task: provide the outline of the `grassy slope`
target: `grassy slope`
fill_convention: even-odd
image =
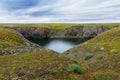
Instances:
[[[18,54],[3,56],[0,57],[0,80],[2,79],[4,80],[8,80],[9,78],[13,79],[11,78],[16,78],[18,77],[22,80],[40,80],[47,79],[45,80],[51,79],[49,80],[57,79],[61,79],[61,80],[65,79],[69,79],[71,77],[77,77],[81,76],[77,74],[75,75],[74,73],[69,74],[66,69],[67,69],[69,64],[72,64],[69,59],[54,52],[49,51],[45,50],[40,50],[42,51],[32,52],[26,52],[23,54]]]
[[[19,52],[9,55],[4,55],[0,56],[0,80],[9,80],[19,78],[21,80],[40,80],[42,79],[49,80],[60,79],[58,80],[68,79],[68,80],[72,78],[76,79],[81,78],[81,80],[83,75],[80,75],[76,73],[71,73],[67,72],[67,68],[68,68],[70,64],[76,64],[80,65],[80,62],[75,63],[66,57],[62,55],[52,51],[43,49],[41,50],[28,52],[28,51],[23,53],[19,53]],[[16,31],[10,29],[0,28],[0,41],[1,49],[19,48],[19,47],[23,46],[25,41],[24,41],[23,37],[19,35]]]
[[[23,45],[25,42],[25,41],[22,36],[18,35],[20,34],[16,32],[16,31],[8,29],[0,28],[0,49],[13,48],[17,48],[21,46],[25,46]]]
[[[77,46],[74,48],[66,52],[66,54],[67,56],[77,58],[77,59],[85,61],[85,62],[88,66],[88,73],[89,71],[88,75],[91,76],[95,75],[98,76],[98,75],[101,76],[107,77],[111,79],[112,80],[119,80],[120,78],[120,74],[119,76],[120,72],[120,27],[116,28],[114,28],[105,32],[90,40],[81,45]]]

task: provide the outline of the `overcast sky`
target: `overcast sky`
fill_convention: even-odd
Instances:
[[[37,23],[60,22],[70,22],[74,23],[74,22],[78,23],[89,22],[120,22],[120,0],[0,0],[0,23]]]

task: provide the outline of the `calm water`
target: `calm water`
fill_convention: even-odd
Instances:
[[[76,38],[72,39],[74,38],[70,39],[72,38],[67,39],[61,38],[63,39],[59,38],[61,39],[58,38],[54,38],[56,39],[51,39],[37,40],[32,40],[28,39],[34,43],[40,44],[39,45],[51,50],[53,50],[57,52],[62,53],[70,49],[70,48],[74,48],[73,47],[86,41],[85,39],[74,39]]]

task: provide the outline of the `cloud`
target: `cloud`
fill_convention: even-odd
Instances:
[[[66,0],[32,0],[26,1],[28,0],[1,0],[0,3],[0,16],[3,16],[1,17],[0,18],[0,22],[15,22],[19,23],[20,22],[24,23],[28,22],[31,23],[55,22],[90,22],[120,22],[120,16],[119,18],[120,12],[120,1],[118,0],[68,0],[70,1]]]

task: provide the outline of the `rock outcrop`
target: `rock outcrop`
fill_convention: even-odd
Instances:
[[[38,27],[32,27],[22,28],[18,27],[20,28],[16,27],[11,28],[14,29],[21,33],[25,38],[41,39],[48,38],[90,38],[94,37],[103,32],[107,29],[106,28],[102,26],[87,26],[89,27],[81,26],[73,26],[65,29],[57,30],[55,30],[50,28]]]
[[[66,29],[65,34],[65,36],[70,37],[84,38],[90,38],[94,37],[103,32],[107,29],[106,28],[102,26],[96,27],[92,26],[94,27],[90,26],[92,27],[77,26],[76,27],[72,27],[68,29]]]
[[[47,28],[38,28],[33,27],[29,28],[12,28],[14,29],[21,33],[25,38],[29,38],[38,39],[43,39],[49,37],[51,30]]]

